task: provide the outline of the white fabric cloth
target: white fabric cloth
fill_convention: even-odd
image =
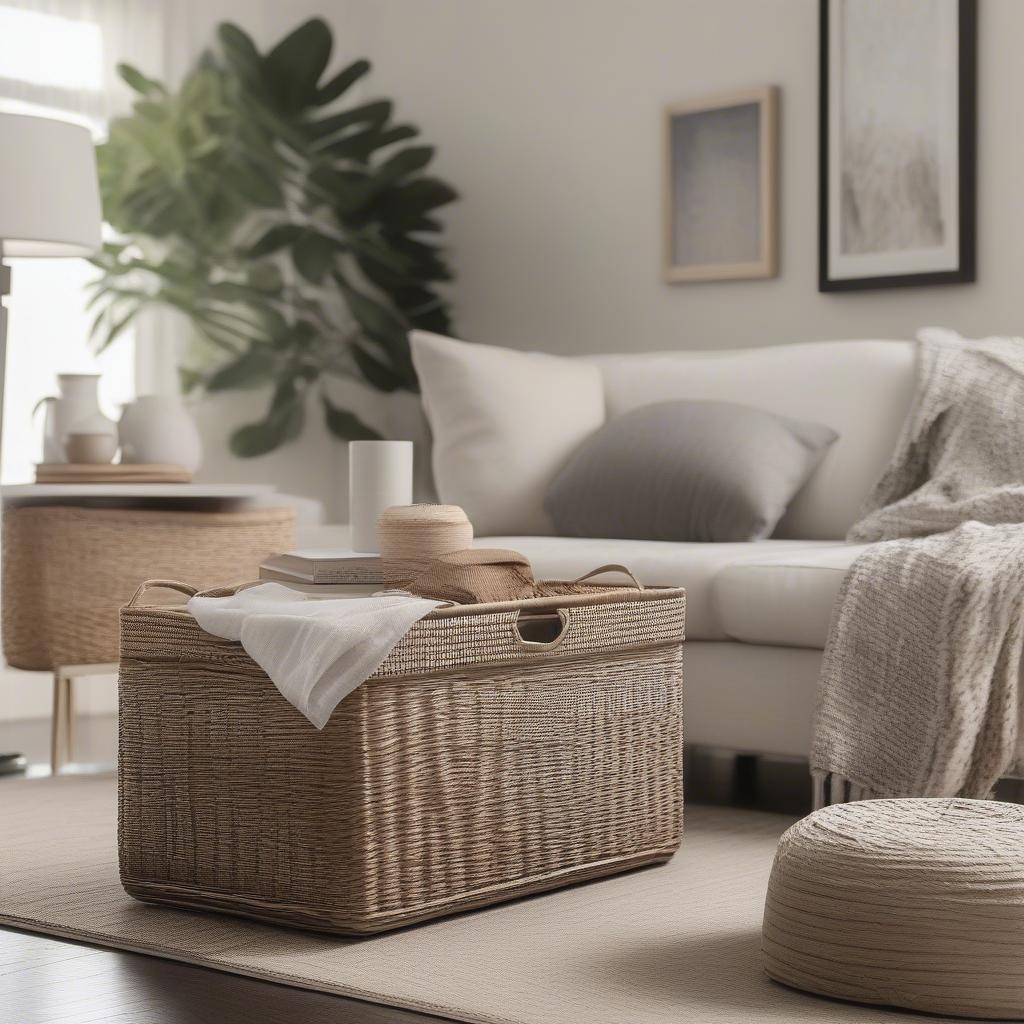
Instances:
[[[240,642],[247,653],[267,674],[285,698],[318,728],[323,729],[338,703],[371,676],[412,626],[441,603],[398,593],[386,593],[374,597],[327,600],[313,598],[273,582],[242,590],[229,597],[191,597],[187,609],[204,630],[222,638]]]

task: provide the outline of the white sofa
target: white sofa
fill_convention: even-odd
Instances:
[[[847,566],[863,548],[843,543],[845,534],[889,458],[913,397],[916,350],[911,342],[862,340],[800,344],[749,350],[596,357],[605,381],[606,415],[611,418],[639,405],[676,398],[733,401],[828,424],[840,437],[790,507],[772,539],[752,543],[702,544],[528,536],[479,537],[478,545],[515,548],[530,557],[539,576],[567,579],[607,562],[627,564],[645,583],[684,586],[688,593],[685,664],[687,742],[750,752],[805,756],[808,752],[815,691],[832,608]]]

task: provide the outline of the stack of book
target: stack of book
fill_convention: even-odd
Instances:
[[[305,549],[271,556],[260,565],[260,578],[282,583],[293,589],[318,596],[333,596],[350,597],[367,596],[386,589],[381,556],[338,549]]]

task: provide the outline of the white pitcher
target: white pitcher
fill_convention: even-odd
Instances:
[[[100,411],[98,397],[99,374],[59,374],[57,378],[60,397],[46,397],[36,406],[45,408],[43,462],[48,463],[63,463],[67,461],[64,446],[68,435],[72,433],[106,434],[117,438],[117,425]]]
[[[195,473],[202,461],[202,446],[197,426],[177,395],[144,395],[124,408],[118,428],[122,452],[121,463],[153,463],[177,465]]]

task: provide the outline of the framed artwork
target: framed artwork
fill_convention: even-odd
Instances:
[[[819,291],[833,291],[973,281],[975,277],[976,107],[976,0],[820,0],[819,257]]]
[[[676,283],[775,276],[777,263],[777,147],[778,90],[771,86],[672,105],[664,112],[664,205],[663,264],[665,281]]]

